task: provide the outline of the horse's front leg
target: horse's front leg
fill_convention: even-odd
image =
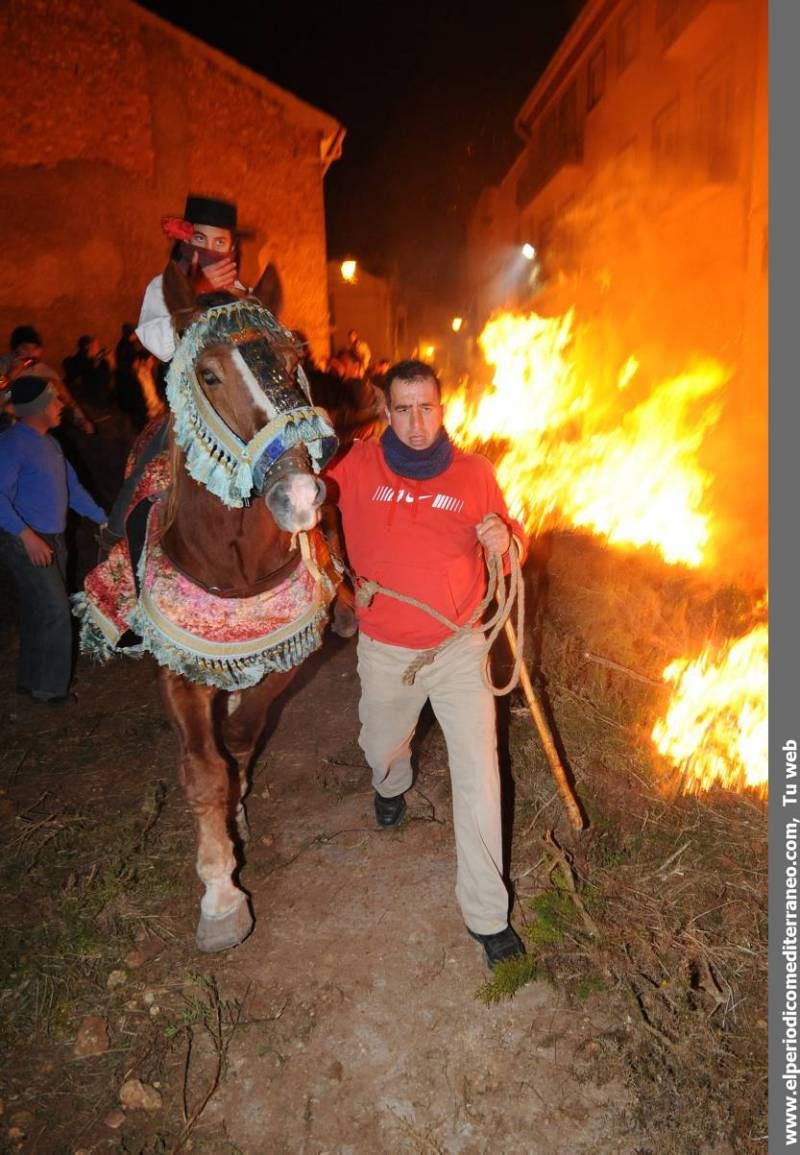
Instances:
[[[229,829],[232,806],[232,785],[228,762],[220,750],[214,731],[213,702],[219,691],[211,687],[191,683],[161,666],[159,673],[159,683],[166,711],[177,734],[180,746],[180,773],[188,804],[196,822],[198,843],[196,869],[206,889],[201,902],[201,914],[197,929],[197,946],[204,951],[219,951],[236,945],[244,940],[252,929],[253,919],[246,895],[234,884],[233,875],[236,864]]]
[[[249,831],[244,804],[244,800],[249,788],[249,776],[252,759],[264,731],[271,702],[288,686],[298,670],[294,668],[286,672],[270,674],[254,687],[229,695],[227,705],[227,716],[223,724],[223,735],[225,748],[235,760],[238,772],[238,795],[235,812],[236,831],[243,842],[248,841]]]

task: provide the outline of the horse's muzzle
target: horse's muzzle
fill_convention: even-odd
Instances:
[[[319,510],[326,497],[325,483],[312,472],[307,449],[303,446],[297,446],[288,451],[267,469],[260,470],[261,460],[257,463],[254,474],[257,491],[262,493],[267,506],[280,529],[293,533],[313,528],[319,520]]]

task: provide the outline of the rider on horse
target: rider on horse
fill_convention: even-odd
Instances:
[[[227,201],[191,194],[186,199],[183,217],[167,216],[162,219],[162,229],[174,241],[170,260],[190,285],[195,298],[204,292],[222,289],[242,294],[248,290],[238,281],[238,242],[236,205]],[[136,332],[143,345],[163,362],[171,361],[175,350],[175,336],[172,318],[164,293],[164,274],[159,274],[147,286]]]

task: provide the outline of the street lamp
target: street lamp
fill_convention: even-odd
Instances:
[[[457,316],[452,319],[451,324],[451,328],[454,333],[458,333],[461,329],[463,325],[463,317]]]
[[[355,281],[357,270],[357,262],[353,259],[347,259],[341,262],[340,269],[342,278],[345,282],[352,283]]]
[[[528,242],[525,242],[521,247],[522,256],[528,261],[533,261],[536,256],[536,250],[534,246]]]

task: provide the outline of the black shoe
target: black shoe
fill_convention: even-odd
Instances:
[[[482,935],[474,932],[468,928],[468,932],[472,938],[482,944],[488,965],[493,968],[499,963],[515,957],[526,955],[525,947],[513,927],[509,924],[505,929],[494,934]]]
[[[406,811],[406,804],[404,794],[389,798],[385,798],[376,791],[374,801],[375,814],[378,824],[382,828],[387,828],[395,826],[400,822]]]
[[[76,694],[70,692],[65,694],[46,697],[42,697],[35,694],[32,695],[32,699],[35,704],[53,706],[65,706],[74,704],[78,701]]]

